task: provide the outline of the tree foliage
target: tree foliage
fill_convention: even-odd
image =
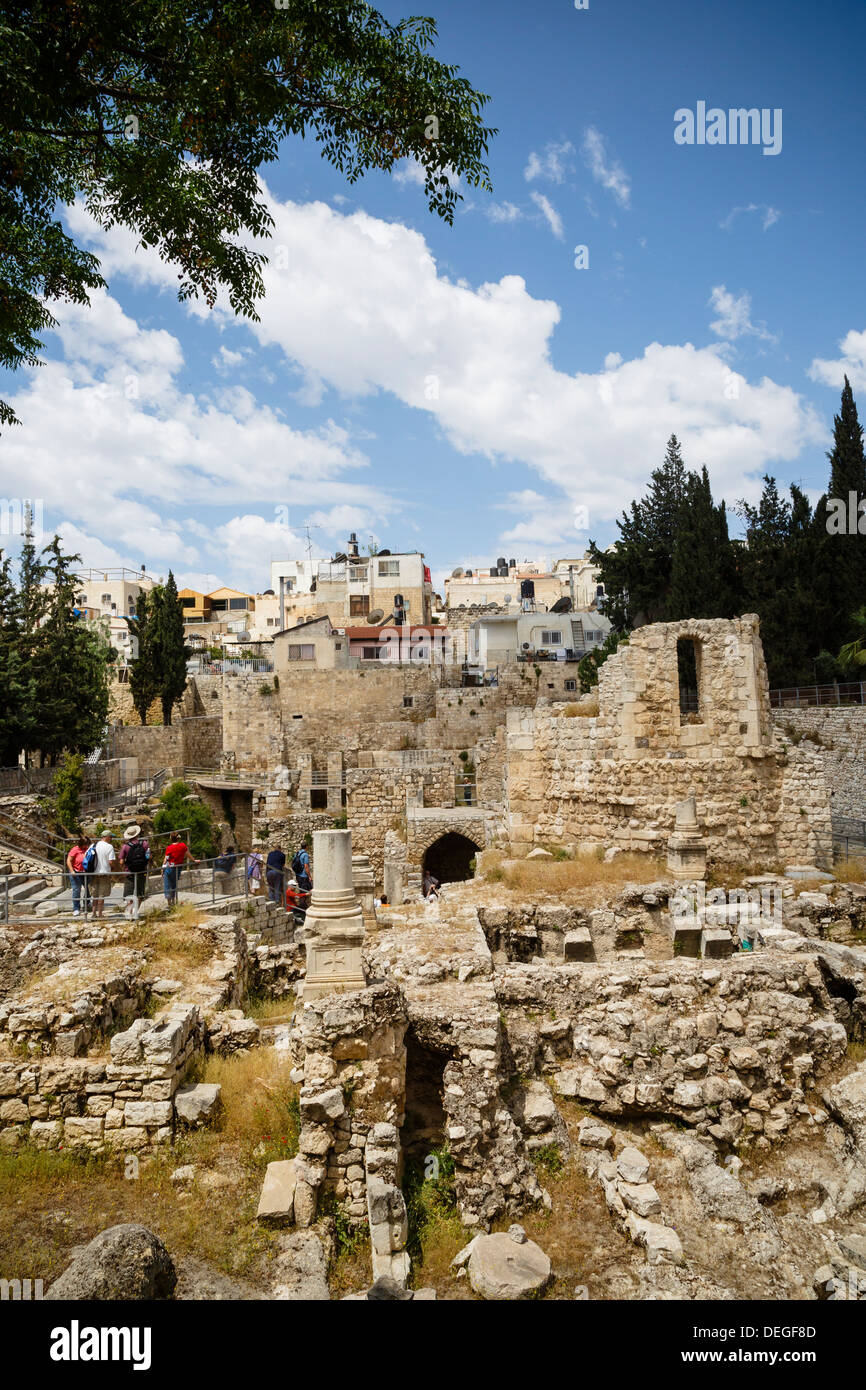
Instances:
[[[10,560],[0,555],[0,752],[4,766],[17,763],[22,752],[28,762],[37,752],[42,762],[54,765],[62,753],[88,753],[101,743],[108,716],[111,661],[115,654],[100,630],[75,615],[75,579],[73,567],[80,557],[63,555],[57,536],[39,553],[28,525],[19,559],[17,584],[13,578]]]
[[[157,585],[147,594],[142,593],[139,598],[134,629],[138,639],[138,654],[131,667],[130,682],[133,702],[142,724],[146,723],[148,710],[154,699],[160,699],[164,724],[171,725],[173,705],[182,697],[187,681],[187,662],[191,652],[184,642],[183,611],[173,574],[170,570],[166,585]]]
[[[421,163],[428,207],[450,224],[459,196],[455,173],[468,185],[491,188],[484,160],[492,130],[482,125],[481,112],[488,99],[430,51],[437,36],[433,20],[414,17],[393,24],[360,0],[227,0],[219,5],[193,0],[0,0],[0,59],[5,79],[0,124],[0,230],[5,253],[0,284],[0,362],[9,367],[37,363],[42,334],[53,325],[51,301],[87,302],[89,291],[104,284],[97,258],[79,245],[56,211],[78,197],[103,229],[124,225],[178,269],[178,297],[202,296],[210,306],[223,288],[235,312],[255,319],[265,257],[249,241],[270,235],[271,223],[260,179],[261,167],[275,160],[284,137],[312,137],[326,160],[353,182],[372,168],[387,171],[407,155]],[[14,420],[12,409],[0,402],[0,424]]]
[[[866,470],[862,429],[850,384],[846,377],[839,414],[835,418],[828,491],[813,508],[802,489],[791,484],[787,497],[780,494],[776,480],[767,474],[758,505],[742,501],[736,507],[745,529],[744,541],[730,538],[725,503],[714,503],[708,470],[687,471],[676,436],[670,438],[663,464],[652,473],[647,495],[631,504],[618,523],[620,535],[616,547],[604,552],[592,541],[589,548],[605,587],[606,611],[616,631],[628,631],[647,622],[697,618],[724,618],[747,612],[758,613],[771,686],[828,681],[856,667],[864,635],[859,615],[866,607],[866,536],[856,532],[835,533],[832,523],[833,498],[844,499],[848,516],[850,494],[866,498]]]
[[[154,816],[154,830],[162,833],[189,829],[188,843],[194,856],[200,858],[210,858],[217,854],[217,830],[212,812],[195,794],[192,787],[181,780],[175,780],[168,785],[161,794],[161,804]]]

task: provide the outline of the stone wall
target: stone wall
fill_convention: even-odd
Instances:
[[[797,709],[773,710],[773,723],[786,743],[814,734],[829,789],[832,815],[866,819],[866,706],[816,707]]]
[[[569,717],[568,707],[541,702],[532,710],[509,709],[507,729],[506,817],[508,838],[515,854],[526,853],[533,844],[552,842],[590,849],[600,845],[661,853],[673,828],[676,803],[694,792],[711,859],[720,862],[782,861],[826,865],[831,857],[829,798],[818,754],[807,745],[783,749],[770,721],[768,688],[755,618],[656,625],[634,633],[628,646],[607,661],[599,674],[599,715]],[[701,717],[680,716],[677,671],[677,639],[683,635],[700,643]]]
[[[726,1144],[761,1135],[777,1139],[805,1109],[819,1078],[843,1059],[848,1043],[845,1026],[837,1020],[819,965],[813,957],[764,951],[718,963],[685,959],[652,963],[619,961],[613,977],[609,968],[591,964],[570,966],[511,965],[495,975],[495,989],[504,1014],[514,1068],[527,1076],[536,1069],[553,1078],[560,1093],[603,1115],[674,1117]]]
[[[348,827],[352,830],[353,852],[368,855],[372,864],[376,885],[382,885],[384,878],[385,837],[389,829],[398,831],[404,837],[406,832],[407,794],[412,796],[423,806],[454,806],[454,766],[449,763],[435,765],[410,766],[402,770],[392,767],[349,769],[346,774]]]
[[[45,1059],[19,1063],[0,1061],[0,1123],[5,1146],[12,1147],[26,1138],[39,1148],[140,1150],[171,1140],[174,1129],[174,1095],[195,1052],[204,1046],[204,1030],[196,1007],[181,1005],[172,1008],[158,1020],[138,1019],[127,1032],[116,1034],[111,1041],[111,1059]]]

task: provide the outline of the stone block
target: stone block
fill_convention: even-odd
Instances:
[[[705,928],[701,931],[701,956],[706,959],[724,959],[732,956],[733,944],[731,933],[725,929]]]
[[[566,962],[581,961],[591,962],[595,960],[595,952],[589,927],[577,927],[566,932],[563,939],[563,957]]]
[[[125,1108],[125,1123],[130,1126],[169,1125],[172,1119],[172,1105],[170,1101],[139,1101],[128,1101]]]
[[[290,1224],[294,1217],[294,1207],[297,1178],[294,1160],[274,1161],[268,1164],[257,1210],[257,1219],[265,1224],[280,1226]]]

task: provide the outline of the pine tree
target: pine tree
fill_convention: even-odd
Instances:
[[[77,584],[72,566],[81,561],[79,556],[67,556],[62,553],[59,539],[56,535],[44,551],[44,574],[50,580],[47,590],[47,609],[39,630],[40,641],[36,696],[39,709],[38,737],[41,757],[53,764],[63,752],[88,754],[102,742],[108,715],[111,662],[114,653],[105,635],[93,626],[82,622],[74,613]]]
[[[744,609],[759,614],[761,634],[771,687],[810,683],[814,678],[813,659],[820,649],[821,591],[816,582],[818,565],[815,525],[808,500],[799,488],[791,486],[789,501],[781,496],[774,478],[765,474],[763,491],[757,507],[744,502],[739,507],[746,525],[746,545],[742,555]]]
[[[11,574],[11,559],[0,552],[0,766],[11,766],[17,764],[20,753],[28,741],[29,721],[34,710],[33,689],[34,683],[32,669],[26,665],[22,650],[19,592]]]
[[[183,614],[173,574],[170,570],[166,586],[157,586],[151,596],[153,603],[152,635],[153,649],[153,662],[158,684],[158,694],[161,701],[164,725],[170,725],[173,706],[182,696],[186,687],[189,651],[184,642]]]

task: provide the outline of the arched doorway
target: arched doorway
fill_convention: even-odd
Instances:
[[[467,880],[473,877],[474,871],[472,864],[479,852],[479,847],[469,837],[457,832],[448,832],[437,839],[426,851],[423,862],[423,871],[428,871],[441,883]]]

